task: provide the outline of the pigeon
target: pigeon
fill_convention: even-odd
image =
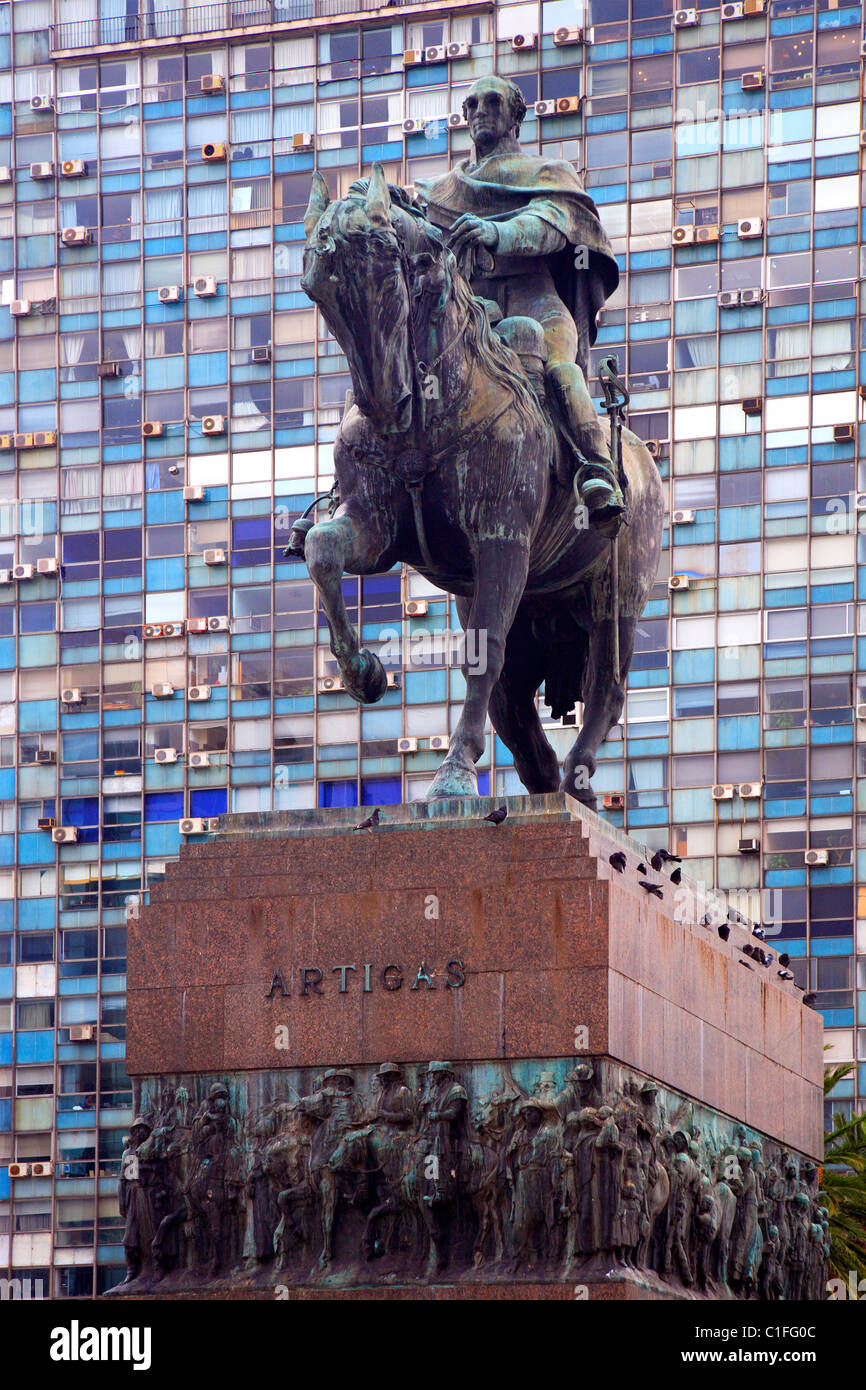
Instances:
[[[781,978],[787,980],[793,980],[794,978],[793,973],[788,970],[784,969],[782,970],[778,970],[777,974]]]
[[[664,849],[660,849],[657,853],[664,862],[670,862],[681,863],[681,857],[673,854]]]
[[[650,863],[653,870],[657,872],[660,871],[663,865],[664,861],[661,851],[657,851],[650,857]]]
[[[641,861],[637,866],[636,871],[640,874],[647,874],[648,870],[647,866]]]
[[[773,957],[771,953],[767,952],[759,952],[760,962],[767,969],[773,962]]]
[[[727,941],[730,934],[730,927],[726,925],[720,925],[718,928],[718,935],[722,940]]]
[[[763,941],[765,938],[765,932],[762,926],[754,926],[752,930],[752,935],[758,939]]]
[[[644,880],[639,880],[639,884],[646,892],[655,896],[662,900],[663,897],[663,891],[660,886]]]
[[[752,970],[753,968],[748,962],[744,961],[739,961],[738,963],[748,969]]]
[[[751,957],[755,954],[760,958],[760,953],[756,951],[753,952],[753,948],[749,945],[744,945],[741,949],[743,953]]]
[[[778,956],[778,963],[783,967],[788,967],[790,961],[790,957],[788,953],[783,953]]]
[[[609,857],[609,862],[614,869],[621,874],[624,870],[627,862],[624,852],[616,852]]]
[[[680,867],[676,867],[670,874],[670,880],[673,884],[678,885],[681,883],[682,875],[682,871]]]
[[[496,809],[482,819],[490,822],[495,825],[498,825],[505,821],[508,814],[507,807],[503,806]]]
[[[380,818],[379,808],[377,806],[372,813],[372,814],[354,827],[355,830],[373,829],[378,826]]]
[[[806,1006],[813,1007],[817,997],[815,993],[812,992],[803,994],[803,1002]]]

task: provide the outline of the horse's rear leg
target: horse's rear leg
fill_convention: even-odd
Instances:
[[[337,660],[343,683],[348,693],[361,703],[372,703],[380,699],[388,686],[383,666],[375,654],[360,647],[357,633],[349,618],[342,592],[342,580],[345,572],[366,573],[371,571],[385,548],[369,518],[347,507],[335,517],[315,525],[306,536],[304,549],[308,569],[320,596],[331,636],[330,649]]]
[[[621,675],[618,681],[614,679],[613,669],[614,661],[611,623],[605,622],[591,635],[587,652],[584,682],[584,701],[583,722],[577,739],[564,764],[562,783],[563,790],[594,810],[596,799],[591,787],[591,778],[595,771],[597,751],[622,712],[625,694],[625,680]],[[627,672],[633,649],[636,619],[622,617],[619,622],[619,646],[620,672]]]
[[[475,586],[465,626],[467,655],[462,668],[466,681],[466,694],[460,719],[451,740],[448,755],[439,769],[427,795],[427,800],[478,795],[475,765],[485,748],[485,724],[491,693],[502,671],[507,637],[524,590],[528,569],[528,548],[520,539],[505,540],[489,538],[479,542],[475,564]]]
[[[492,691],[489,703],[489,713],[494,729],[513,755],[515,769],[526,790],[531,793],[546,793],[556,791],[560,785],[560,771],[557,757],[544,732],[534,698],[543,678],[543,653],[532,634],[530,622],[519,614],[509,632],[502,672]],[[467,600],[457,600],[457,609],[463,623],[464,617],[460,606]]]

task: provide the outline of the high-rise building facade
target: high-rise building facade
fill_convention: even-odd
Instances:
[[[441,1],[376,8],[348,0],[241,0],[164,10],[147,0],[18,0],[0,4],[0,1271],[56,1298],[101,1292],[123,1277],[123,1248],[114,1188],[133,1097],[124,1069],[126,920],[183,844],[222,812],[389,803],[422,796],[455,722],[464,683],[455,662],[457,617],[448,598],[408,572],[345,581],[344,592],[367,645],[386,643],[393,683],[378,706],[360,709],[341,690],[304,565],[281,558],[293,518],[332,482],[332,446],[349,382],[345,358],[299,287],[305,208],[314,167],[339,195],[377,159],[395,184],[433,175],[470,151],[460,105],[473,78],[494,70],[515,80],[529,103],[521,138],[530,150],[575,162],[600,210],[622,270],[621,288],[603,311],[595,357],[615,352],[631,391],[630,424],[655,451],[671,503],[662,574],[641,624],[624,721],[604,746],[595,783],[605,813],[641,840],[688,856],[690,872],[769,924],[824,1015],[835,1056],[859,1062],[828,1108],[852,1107],[866,1091],[866,632],[860,485],[866,319],[860,302],[863,10],[840,0],[749,0],[674,10],[670,0]],[[502,795],[520,789],[506,748],[490,736],[479,789]],[[548,720],[551,740],[564,753],[576,730]]]

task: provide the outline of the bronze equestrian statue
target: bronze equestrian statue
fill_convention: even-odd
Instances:
[[[627,429],[600,426],[586,386],[584,368],[598,308],[616,283],[616,267],[595,210],[569,164],[524,155],[517,141],[523,106],[517,87],[502,78],[484,78],[472,87],[464,104],[478,160],[430,184],[424,201],[410,190],[387,187],[381,166],[333,203],[321,174],[315,174],[304,225],[307,238],[302,284],[347,356],[353,387],[335,445],[335,486],[328,520],[299,522],[287,553],[303,555],[320,595],[344,686],[358,702],[375,702],[387,689],[384,670],[376,654],[361,648],[340,592],[343,574],[379,574],[404,561],[454,597],[470,651],[486,651],[486,663],[464,664],[466,692],[463,711],[427,800],[478,794],[475,763],[485,749],[485,715],[512,753],[517,774],[529,792],[566,791],[591,806],[596,751],[621,713],[636,625],[657,574],[664,507],[657,467],[641,441]],[[583,704],[583,723],[562,774],[537,714],[535,695],[542,683],[554,719]],[[587,268],[566,275],[567,261],[575,255]]]

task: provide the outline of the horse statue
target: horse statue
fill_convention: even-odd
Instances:
[[[380,164],[366,185],[331,203],[324,179],[316,172],[304,224],[307,240],[301,284],[346,354],[353,387],[334,447],[335,484],[329,518],[316,524],[304,518],[286,553],[303,554],[321,599],[343,685],[359,703],[376,702],[388,688],[384,667],[374,652],[361,647],[341,593],[342,576],[380,574],[402,561],[454,596],[468,651],[487,654],[481,662],[464,661],[466,694],[460,719],[426,799],[477,795],[476,762],[485,749],[485,716],[514,756],[514,767],[529,793],[564,790],[592,807],[596,752],[621,712],[636,626],[657,573],[664,507],[658,470],[643,442],[623,428],[620,461],[629,523],[614,541],[590,527],[570,488],[562,484],[561,451],[567,447],[544,389],[544,338],[539,324],[524,316],[501,319],[494,331],[486,302],[474,296],[457,261],[413,194],[387,185]],[[535,696],[543,682],[554,719],[583,703],[583,724],[561,772],[536,710]]]

